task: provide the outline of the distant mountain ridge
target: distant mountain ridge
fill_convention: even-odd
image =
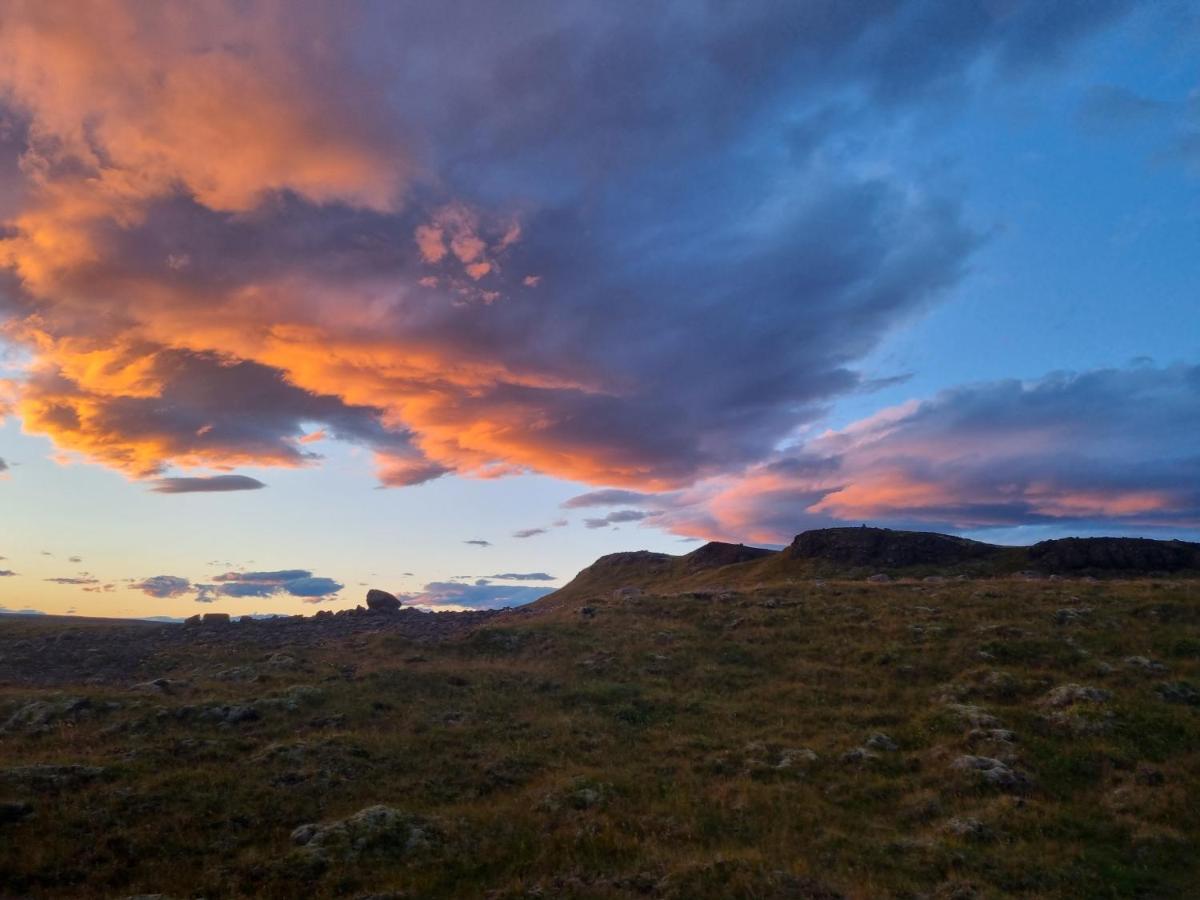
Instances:
[[[711,542],[681,556],[645,551],[622,552],[603,556],[559,590],[536,602],[534,606],[552,606],[564,601],[602,595],[624,588],[670,592],[713,586],[738,587],[804,578],[861,578],[881,573],[894,577],[919,577],[933,575],[988,577],[1034,572],[1044,575],[1140,577],[1183,574],[1200,576],[1200,543],[1114,537],[1056,539],[1018,547],[997,545],[940,533],[865,527],[821,528],[800,533],[787,548],[777,551],[733,543]]]

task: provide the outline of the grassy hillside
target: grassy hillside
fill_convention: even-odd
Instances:
[[[808,583],[757,590],[633,596],[519,611],[460,621],[417,614],[113,633],[0,621],[0,659],[56,659],[43,683],[0,686],[0,895],[8,897],[274,897],[1046,898],[1194,896],[1200,831],[1200,586],[1196,581],[994,581],[934,583]],[[87,661],[119,646],[136,668],[123,677]]]
[[[706,588],[747,590],[819,579],[861,579],[880,574],[895,578],[973,578],[1010,576],[1169,577],[1200,577],[1200,544],[1132,538],[1060,539],[1022,547],[999,546],[938,533],[861,527],[818,529],[799,534],[791,545],[779,552],[725,543],[709,543],[682,557],[644,551],[607,555],[579,573],[568,585],[538,602],[547,609],[632,588],[668,593]]]

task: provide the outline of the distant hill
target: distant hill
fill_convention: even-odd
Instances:
[[[864,527],[815,529],[799,534],[788,547],[779,551],[714,541],[682,556],[644,551],[616,553],[601,557],[558,591],[536,602],[538,607],[553,607],[563,602],[601,596],[623,588],[676,592],[708,587],[737,588],[805,578],[863,578],[876,573],[897,577],[949,576],[992,577],[1027,573],[1106,577],[1146,577],[1160,575],[1200,575],[1200,543],[1132,538],[1070,538],[1045,541],[1026,547],[1001,546],[945,534]]]

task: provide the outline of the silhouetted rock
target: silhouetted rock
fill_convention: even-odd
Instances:
[[[205,625],[228,625],[232,622],[229,613],[205,613],[201,622]]]
[[[1041,542],[1029,548],[1029,559],[1042,569],[1061,572],[1085,571],[1134,572],[1139,573],[1200,570],[1200,544],[1181,541],[1166,541],[1138,538],[1066,538]]]
[[[815,559],[855,566],[880,566],[896,568],[920,565],[950,565],[987,557],[997,549],[992,545],[949,535],[929,532],[915,532],[863,527],[845,527],[812,530],[801,533],[784,552],[789,559]]]
[[[710,542],[683,556],[684,571],[688,573],[720,567],[754,560],[773,555],[775,551],[738,544],[718,542]]]
[[[367,608],[372,612],[394,612],[400,609],[401,603],[399,599],[389,592],[377,589],[370,589],[366,596],[366,600]]]

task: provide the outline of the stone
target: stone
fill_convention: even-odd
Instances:
[[[946,830],[952,834],[965,839],[979,841],[987,840],[992,836],[990,831],[980,820],[970,817],[956,817],[949,820],[946,824]]]
[[[1167,672],[1167,666],[1159,662],[1150,659],[1144,656],[1135,656],[1126,657],[1123,661],[1126,666],[1150,674],[1162,674]]]
[[[1112,695],[1109,691],[1091,686],[1069,683],[1054,688],[1038,701],[1040,705],[1056,708],[1062,708],[1081,703],[1103,703],[1110,699]]]
[[[1082,607],[1072,608],[1068,607],[1057,610],[1054,615],[1055,624],[1063,626],[1076,623],[1087,618],[1092,614],[1093,610],[1088,607]]]
[[[303,824],[292,831],[291,839],[303,855],[325,861],[355,862],[365,858],[384,859],[398,859],[408,857],[434,846],[441,839],[438,830],[429,820],[386,805],[375,805],[363,809],[346,818],[330,822]]]
[[[887,583],[891,581],[891,577],[883,573],[878,573],[870,576],[866,579],[868,583]]]
[[[779,760],[774,766],[778,769],[786,769],[818,762],[820,758],[816,752],[808,748],[783,749],[779,755]]]
[[[1011,768],[1003,762],[995,758],[970,755],[962,755],[951,763],[951,769],[972,773],[982,781],[990,785],[1009,791],[1019,791],[1028,787],[1030,782],[1027,776]]]
[[[950,703],[946,707],[968,725],[977,728],[995,728],[1001,726],[1000,719],[975,705],[970,704]]]
[[[873,759],[877,759],[877,754],[863,747],[857,747],[842,754],[839,759],[844,764],[850,765],[861,764]]]
[[[881,733],[875,733],[868,738],[864,745],[867,748],[887,752],[893,752],[899,749],[898,745],[892,738],[885,734]]]
[[[1010,744],[1015,743],[1017,739],[1016,734],[1012,730],[1000,728],[974,728],[966,736],[967,742],[971,744],[982,743]]]
[[[202,618],[202,624],[208,626],[222,626],[231,624],[231,616],[227,613],[210,612],[212,613],[205,613]]]
[[[184,619],[184,624],[188,626],[196,626],[202,624],[202,618],[201,614],[195,614]]]
[[[1180,681],[1178,682],[1160,684],[1155,690],[1163,700],[1167,702],[1195,706],[1200,705],[1200,692],[1188,682]]]
[[[400,600],[391,593],[378,589],[373,588],[367,591],[366,600],[367,607],[370,612],[381,613],[389,613],[398,611],[401,606]]]

